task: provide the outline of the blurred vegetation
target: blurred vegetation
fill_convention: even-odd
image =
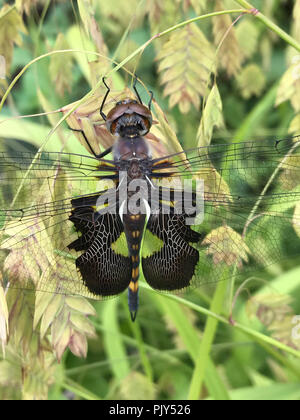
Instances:
[[[153,36],[196,16],[232,9],[242,10],[248,4],[243,0],[132,0],[125,2],[118,0],[26,0],[0,1],[0,55],[5,56],[0,61],[0,96],[4,95],[10,83],[34,59],[55,50],[73,50],[40,59],[26,70],[8,95],[0,114],[0,135],[13,148],[16,141],[26,150],[36,150],[44,145],[50,129],[56,126],[62,113],[48,113],[66,106],[68,111],[94,87],[100,103],[104,91],[99,82],[107,73],[115,93],[132,85],[132,73],[136,72],[146,88],[154,92],[154,96],[184,148],[211,144],[214,127],[214,137],[228,142],[272,135],[279,137],[300,132],[300,49],[294,48],[300,40],[300,0],[253,0],[252,5],[264,15],[263,21],[252,14],[233,13],[210,17],[181,27],[155,39],[124,65],[127,70],[113,71],[113,64],[125,60]],[[191,301],[163,296],[143,287],[141,307],[137,322],[133,324],[129,321],[126,295],[103,303],[80,303],[74,298],[64,299],[64,322],[61,321],[61,297],[49,298],[48,306],[37,296],[17,291],[6,308],[3,290],[0,290],[0,335],[3,359],[0,363],[0,399],[175,399],[197,398],[228,399],[300,399],[300,360],[295,343],[288,350],[289,336],[284,336],[293,316],[300,313],[299,267],[297,263],[288,271],[275,273],[270,288],[261,286],[253,291],[250,301],[247,293],[239,294],[234,309],[235,326],[228,323],[228,302],[220,302],[212,289],[196,291]],[[82,152],[82,148],[64,122],[51,136],[45,146],[46,150]],[[8,118],[45,112],[50,114],[38,117],[4,120]],[[148,92],[141,85],[140,90],[143,101],[148,102]],[[278,28],[283,29],[291,38],[284,38]],[[276,319],[273,324],[268,321],[268,314]],[[98,58],[86,51],[102,54]],[[7,338],[8,312],[9,316],[9,334]]]

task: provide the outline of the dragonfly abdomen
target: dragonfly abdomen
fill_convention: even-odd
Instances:
[[[140,254],[146,216],[142,214],[127,214],[123,216],[123,221],[124,229],[127,241],[128,249],[132,264],[132,274],[128,289],[128,303],[131,316],[132,320],[134,321],[136,317],[138,309],[138,299],[139,287],[138,283],[140,274]]]

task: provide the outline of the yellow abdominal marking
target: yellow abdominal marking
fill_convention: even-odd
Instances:
[[[139,276],[139,268],[134,268],[132,271],[132,279],[137,279]]]
[[[132,255],[132,261],[133,263],[138,262],[139,258],[139,256],[138,255],[134,255],[133,257]]]
[[[140,215],[138,214],[136,215],[132,215],[129,217],[133,220],[139,220],[140,219]]]
[[[132,234],[133,238],[138,238],[140,235],[140,231],[133,231]]]
[[[129,284],[129,287],[132,292],[135,293],[138,291],[138,281],[134,282],[132,280]]]

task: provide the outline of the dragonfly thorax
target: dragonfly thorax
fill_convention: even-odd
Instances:
[[[130,164],[128,170],[128,176],[131,180],[136,179],[143,178],[143,169],[138,160],[133,159],[133,160],[130,161]]]
[[[120,162],[120,161],[139,160],[147,159],[147,158],[151,159],[152,154],[148,142],[142,137],[119,137],[116,142],[113,149],[114,160]]]
[[[118,169],[120,173],[126,174],[127,181],[128,183],[136,179],[146,179],[150,176],[151,170],[151,164],[149,163],[149,159],[131,159],[129,160],[122,160],[118,162]]]

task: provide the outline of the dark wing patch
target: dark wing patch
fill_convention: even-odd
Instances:
[[[78,207],[73,210],[70,219],[73,223],[77,231],[81,232],[81,236],[67,247],[79,251],[84,251],[82,255],[76,259],[76,265],[81,275],[83,282],[90,292],[99,296],[111,296],[116,295],[124,291],[128,286],[131,280],[132,264],[131,259],[115,252],[110,246],[119,238],[123,231],[123,226],[119,215],[107,214],[100,215],[94,211],[92,207]]]
[[[161,214],[156,215],[151,215],[146,228],[153,234],[163,241],[163,247],[158,251],[147,257],[142,259],[142,265],[144,276],[149,285],[155,289],[169,291],[182,289],[188,286],[194,274],[196,266],[199,260],[199,252],[188,243],[190,242],[197,243],[200,239],[200,234],[193,231],[190,227],[185,225],[185,216],[176,214],[171,215]]]

